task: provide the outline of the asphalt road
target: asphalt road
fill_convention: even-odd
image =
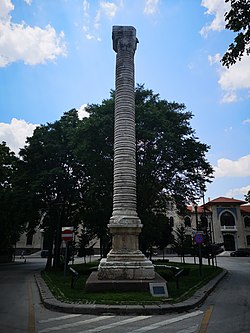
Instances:
[[[212,293],[200,310],[207,311],[210,307],[211,314],[207,331],[207,333],[250,333],[250,257],[244,258],[225,257],[225,258],[218,258],[218,265],[227,269],[229,273],[217,287],[214,293]]]
[[[33,274],[45,266],[45,260],[38,258],[28,258],[26,263],[19,259],[13,264],[0,264],[0,333],[19,333],[23,332],[32,333],[58,332],[62,333],[71,332],[78,332],[91,333],[95,332],[122,333],[164,332],[173,333],[250,333],[250,327],[250,258],[242,258],[220,257],[217,265],[228,269],[229,273],[226,277],[216,288],[201,307],[185,313],[173,313],[159,316],[116,316],[111,314],[103,316],[72,314],[65,314],[51,311],[43,307],[34,279]],[[170,261],[177,261],[175,257]]]

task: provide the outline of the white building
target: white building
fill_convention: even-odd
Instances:
[[[214,243],[224,243],[224,247],[225,251],[233,251],[239,249],[250,249],[250,204],[244,201],[231,198],[219,197],[213,200],[212,200],[205,204],[205,212],[208,222],[208,229],[211,233],[211,238]],[[189,206],[188,209],[189,213],[184,219],[184,223],[188,230],[196,230],[196,216],[194,207]],[[200,222],[202,214],[204,214],[204,206],[199,206],[197,209],[198,222]]]
[[[187,233],[193,236],[197,229],[197,223],[198,225],[204,212],[208,222],[208,230],[211,235],[212,242],[217,243],[224,243],[225,251],[233,251],[239,249],[250,249],[250,204],[244,201],[231,198],[219,197],[213,200],[212,200],[205,204],[205,213],[204,210],[204,206],[200,206],[196,208],[193,206],[187,206],[187,214],[183,217],[179,217],[174,211],[171,215],[175,226],[176,226],[183,222],[186,227]],[[44,248],[44,235],[43,230],[37,229],[34,235],[24,233],[21,237],[19,242],[16,245],[17,253],[24,249],[28,252],[32,253],[33,252],[38,251]],[[98,247],[99,243],[97,242],[96,246]],[[167,214],[169,215],[169,210]]]

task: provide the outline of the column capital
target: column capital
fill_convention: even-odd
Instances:
[[[113,49],[115,52],[122,51],[129,51],[133,53],[135,52],[137,45],[137,43],[139,43],[138,39],[136,37],[136,29],[132,26],[113,26],[112,36],[113,42]]]

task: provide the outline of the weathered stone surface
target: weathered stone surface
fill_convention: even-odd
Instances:
[[[113,41],[113,49],[117,53],[116,60],[115,120],[114,137],[114,182],[113,205],[113,211],[109,226],[110,231],[112,235],[112,249],[105,260],[100,261],[98,273],[98,278],[102,280],[114,280],[153,279],[155,276],[154,268],[151,262],[139,251],[138,236],[141,232],[142,224],[137,214],[136,191],[136,149],[135,126],[135,107],[134,84],[134,55],[138,42],[135,28],[130,26],[114,26],[112,35]]]

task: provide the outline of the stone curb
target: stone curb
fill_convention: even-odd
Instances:
[[[43,305],[48,309],[59,312],[79,314],[91,314],[98,315],[105,314],[128,315],[159,315],[172,312],[183,312],[194,308],[202,304],[208,296],[215,288],[220,281],[225,277],[228,272],[227,270],[222,270],[224,271],[200,289],[190,298],[182,302],[174,304],[144,305],[108,305],[88,303],[84,304],[72,303],[65,303],[56,299],[51,292],[40,274],[35,274],[35,278],[39,291]]]

